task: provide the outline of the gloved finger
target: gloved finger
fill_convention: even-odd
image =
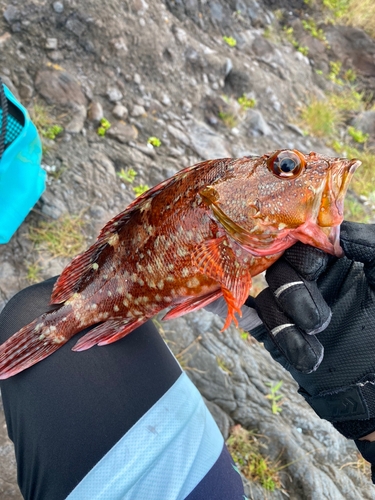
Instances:
[[[321,274],[325,271],[332,257],[323,251],[311,246],[298,242],[285,251],[282,258],[288,262],[297,272],[300,276],[309,281],[314,281],[318,279]]]
[[[304,332],[288,318],[282,309],[278,305],[270,288],[265,288],[255,299],[256,307],[260,317],[267,329],[270,337],[275,347],[297,371],[304,373],[310,373],[316,370],[322,361],[324,353],[324,349],[322,345],[314,335],[308,335]],[[271,356],[276,357],[273,352],[270,350]]]
[[[281,258],[267,270],[266,279],[278,305],[297,326],[306,333],[311,334],[319,333],[327,327],[331,319],[332,314],[330,309],[321,294],[315,281],[309,281],[301,276],[284,258]],[[314,275],[318,272],[315,266]]]
[[[366,224],[344,221],[341,225],[341,234],[340,239],[341,245],[347,258],[364,263],[364,272],[370,284],[374,286],[375,284],[375,224]]]

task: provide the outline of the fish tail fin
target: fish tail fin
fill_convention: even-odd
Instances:
[[[0,379],[6,379],[30,367],[50,355],[63,345],[68,339],[58,342],[54,339],[43,334],[43,328],[37,326],[41,324],[41,318],[38,318],[21,329],[8,339],[5,343],[0,346]]]

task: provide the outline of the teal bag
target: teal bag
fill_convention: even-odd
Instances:
[[[8,88],[4,85],[4,90],[8,103],[7,122],[5,140],[5,149],[0,161],[0,244],[7,243],[40,197],[45,188],[46,172],[41,169],[42,146],[36,128],[32,122],[26,109],[19,104]],[[0,131],[3,118],[3,109],[0,107]]]

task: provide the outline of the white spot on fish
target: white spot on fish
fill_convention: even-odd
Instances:
[[[108,291],[107,295],[108,293],[108,297],[111,297],[112,295],[111,291]]]
[[[185,267],[182,269],[182,275],[183,277],[187,277],[189,274],[189,269]]]
[[[115,304],[113,308],[115,312],[118,312],[119,311],[119,307],[116,305]]]
[[[164,283],[161,279],[157,284],[157,286],[161,291],[164,287]]]
[[[144,281],[140,278],[138,278],[137,281],[141,287],[142,286],[144,285]]]
[[[130,277],[133,282],[135,283],[137,280],[137,276],[134,272]]]
[[[97,309],[97,305],[96,304],[92,304],[90,308],[92,310],[93,310]]]
[[[161,296],[157,294],[155,297],[156,301],[158,301],[159,302],[163,300]]]
[[[174,276],[170,275],[169,275],[166,277],[166,281],[171,282],[175,281],[175,280]]]
[[[116,246],[118,245],[119,241],[119,237],[117,233],[114,233],[108,240],[108,244],[115,247]]]
[[[199,280],[195,277],[192,278],[192,279],[187,282],[187,287],[190,288],[194,288],[200,285],[200,284]]]
[[[92,268],[96,271],[98,270],[99,266],[97,263],[93,263],[95,264],[92,264]]]

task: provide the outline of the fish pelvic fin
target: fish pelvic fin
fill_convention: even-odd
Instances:
[[[44,359],[54,352],[67,342],[68,338],[48,336],[42,326],[42,318],[38,318],[21,329],[12,336],[4,343],[0,347],[0,379],[6,379],[17,374]]]
[[[200,273],[204,274],[216,281],[221,285],[221,291],[226,301],[228,308],[228,313],[223,330],[227,328],[233,320],[238,328],[238,322],[235,316],[236,311],[241,316],[241,307],[248,297],[251,287],[252,281],[248,261],[245,261],[246,257],[246,252],[237,248],[239,255],[235,255],[233,250],[226,237],[223,236],[219,238],[206,241],[200,244],[193,253],[193,260]]]
[[[117,319],[109,320],[92,329],[79,340],[72,349],[74,351],[84,351],[96,345],[102,346],[107,345],[121,339],[148,320],[148,317],[139,317],[141,318],[127,319]]]
[[[222,292],[220,288],[203,296],[197,297],[189,298],[171,309],[162,319],[163,321],[165,320],[174,319],[186,314],[200,309],[222,296]]]

